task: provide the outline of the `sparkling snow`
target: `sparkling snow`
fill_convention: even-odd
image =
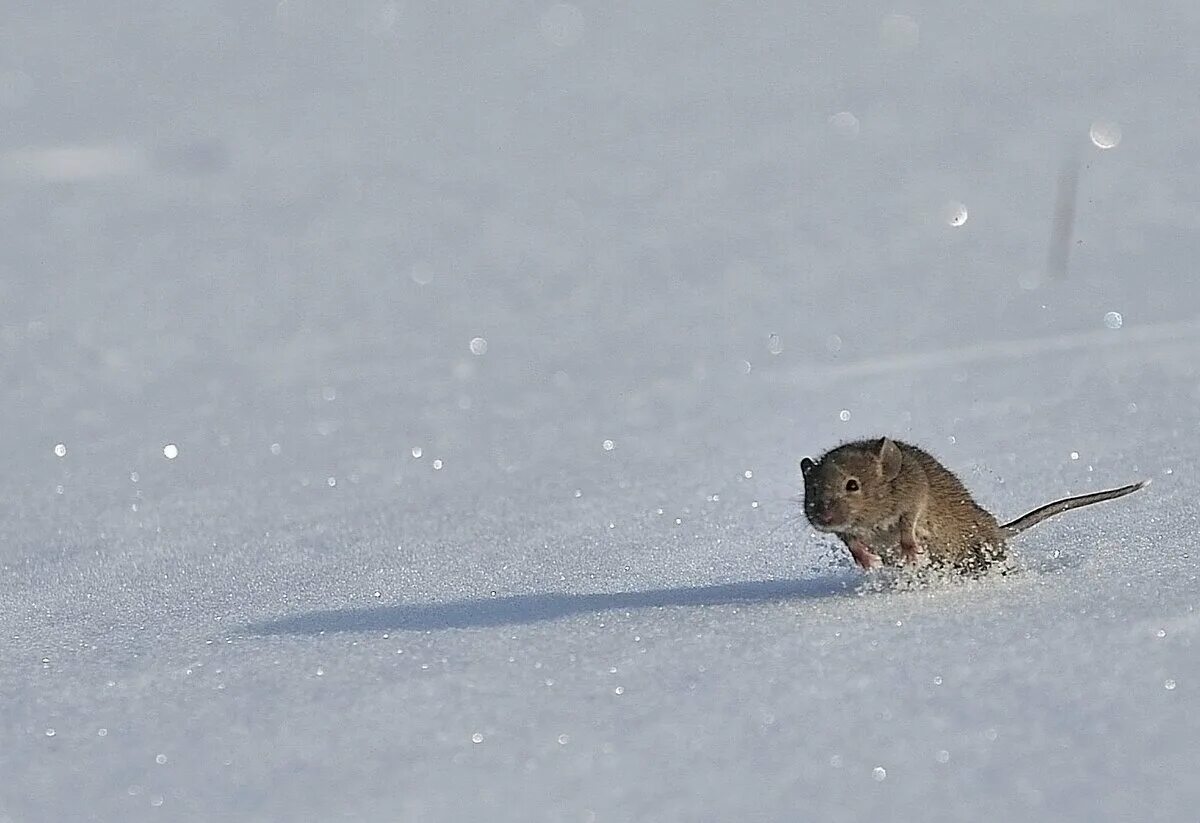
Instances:
[[[0,478],[0,821],[771,821],[1194,820],[1200,800],[1198,560],[1200,379],[1195,72],[1200,6],[1115,4],[927,2],[896,11],[886,4],[538,4],[168,0],[136,19],[105,4],[25,4],[0,30],[0,208],[5,234],[0,300],[5,471]],[[868,582],[800,517],[798,460],[848,438],[884,432],[926,445],[1002,518],[1058,497],[1153,477],[1138,495],[1048,521],[1016,540],[1020,575],[923,589]],[[1082,158],[1067,277],[1043,276],[1063,152]]]

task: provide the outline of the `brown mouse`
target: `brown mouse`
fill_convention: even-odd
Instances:
[[[885,438],[852,442],[834,448],[815,461],[806,457],[800,462],[805,486],[804,513],[815,529],[835,534],[846,544],[858,565],[866,570],[882,564],[915,563],[923,553],[931,565],[974,575],[1007,561],[1005,541],[1045,519],[1068,510],[1120,497],[1141,489],[1148,481],[1051,502],[1003,525],[974,501],[960,480],[933,457],[916,446]]]

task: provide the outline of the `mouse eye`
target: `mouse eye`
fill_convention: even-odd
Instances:
[[[857,479],[852,478],[846,481],[845,488],[847,492],[856,492],[860,490],[860,485]]]

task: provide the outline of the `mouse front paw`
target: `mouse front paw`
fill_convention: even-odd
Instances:
[[[855,561],[863,570],[869,570],[878,567],[882,565],[882,561],[879,555],[875,554],[866,544],[860,541],[855,541],[849,544],[850,550]]]
[[[901,553],[904,564],[914,564],[918,563],[921,552],[919,545],[915,541],[909,540],[901,540]]]

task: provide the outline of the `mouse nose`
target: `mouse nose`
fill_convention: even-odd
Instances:
[[[833,520],[833,511],[827,506],[817,503],[810,508],[810,513],[813,519],[820,525],[829,525]]]

